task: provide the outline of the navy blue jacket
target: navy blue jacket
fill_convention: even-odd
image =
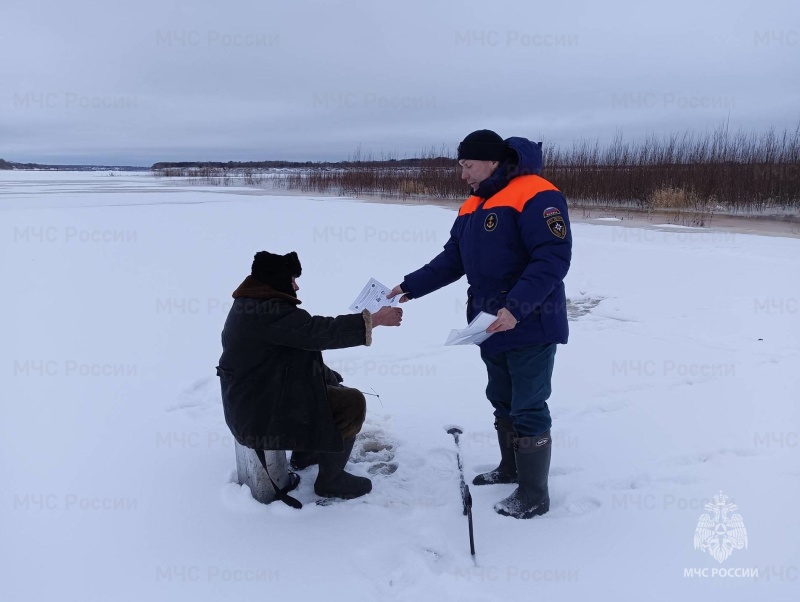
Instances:
[[[458,280],[466,273],[469,285],[466,320],[471,321],[481,310],[495,315],[505,306],[519,322],[514,329],[494,334],[481,344],[482,351],[489,355],[532,345],[568,342],[568,330],[565,289],[563,282],[570,266],[572,238],[566,199],[552,184],[539,176],[542,163],[541,143],[535,143],[523,138],[514,137],[505,140],[515,155],[500,165],[490,177],[485,179],[461,207],[443,251],[424,267],[405,276],[402,288],[410,298],[420,297]]]

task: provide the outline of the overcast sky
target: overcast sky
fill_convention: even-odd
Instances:
[[[565,145],[580,137],[607,141],[620,130],[627,139],[679,131],[713,129],[729,119],[731,128],[762,131],[770,127],[794,129],[800,122],[800,3],[796,0],[672,0],[668,2],[563,0],[555,3],[530,0],[434,1],[138,0],[127,2],[92,0],[0,0],[0,157],[10,161],[147,165],[157,161],[200,160],[345,160],[360,146],[365,151],[414,157],[422,148],[454,147],[469,131],[489,127],[505,137],[517,135]]]

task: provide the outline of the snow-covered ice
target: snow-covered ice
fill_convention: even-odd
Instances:
[[[220,353],[219,336],[234,289],[247,274],[255,251],[298,252],[304,267],[299,296],[312,314],[341,314],[371,275],[390,286],[434,256],[444,243],[455,214],[446,208],[292,196],[256,195],[252,190],[179,187],[144,174],[0,172],[0,317],[2,321],[0,451],[0,589],[2,600],[315,600],[796,600],[800,591],[797,503],[800,499],[800,240],[702,229],[644,228],[575,222],[573,263],[567,282],[571,321],[571,343],[558,349],[550,407],[554,417],[550,514],[524,522],[496,515],[491,507],[514,486],[472,487],[477,555],[473,565],[460,501],[455,444],[444,428],[458,423],[467,479],[496,464],[498,457],[490,407],[484,396],[485,372],[476,347],[444,347],[448,331],[465,326],[465,281],[406,305],[403,327],[376,329],[373,345],[324,354],[348,385],[375,392],[350,468],[373,479],[372,495],[323,507],[314,504],[314,468],[304,470],[297,496],[306,506],[299,512],[280,504],[259,505],[234,481],[234,446],[224,422],[214,368]],[[738,506],[749,540],[721,563],[693,545],[698,521],[720,490]]]

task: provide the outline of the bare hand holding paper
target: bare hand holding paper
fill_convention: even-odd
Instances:
[[[489,338],[494,333],[487,333],[486,330],[497,318],[497,316],[484,312],[480,312],[470,323],[465,329],[459,330],[452,330],[444,345],[454,345],[477,344],[482,342]]]

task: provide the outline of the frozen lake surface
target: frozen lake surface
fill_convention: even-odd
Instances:
[[[615,222],[575,223],[573,263],[566,283],[570,306],[571,343],[558,349],[550,407],[554,418],[550,514],[525,522],[498,516],[491,507],[514,486],[473,487],[477,564],[469,556],[466,520],[461,513],[455,446],[443,426],[460,424],[467,479],[497,463],[498,452],[478,349],[442,346],[450,329],[464,326],[465,280],[407,305],[402,328],[376,330],[373,346],[324,353],[329,365],[343,374],[346,384],[382,395],[368,398],[368,419],[352,457],[351,471],[373,478],[374,491],[364,498],[323,507],[314,504],[314,468],[304,470],[297,496],[306,507],[260,506],[234,481],[234,445],[224,422],[214,368],[220,355],[219,335],[235,288],[248,273],[255,251],[298,252],[304,267],[299,296],[312,314],[340,315],[371,275],[391,286],[440,252],[456,214],[451,208],[417,205],[366,203],[351,199],[254,194],[252,189],[190,188],[140,173],[0,172],[0,273],[5,286],[0,301],[2,399],[0,415],[1,577],[3,600],[222,600],[259,597],[288,600],[637,600],[796,600],[800,589],[800,522],[794,518],[800,493],[800,239],[719,230],[623,226]],[[720,562],[693,544],[698,521],[721,491],[738,507],[748,542]]]

